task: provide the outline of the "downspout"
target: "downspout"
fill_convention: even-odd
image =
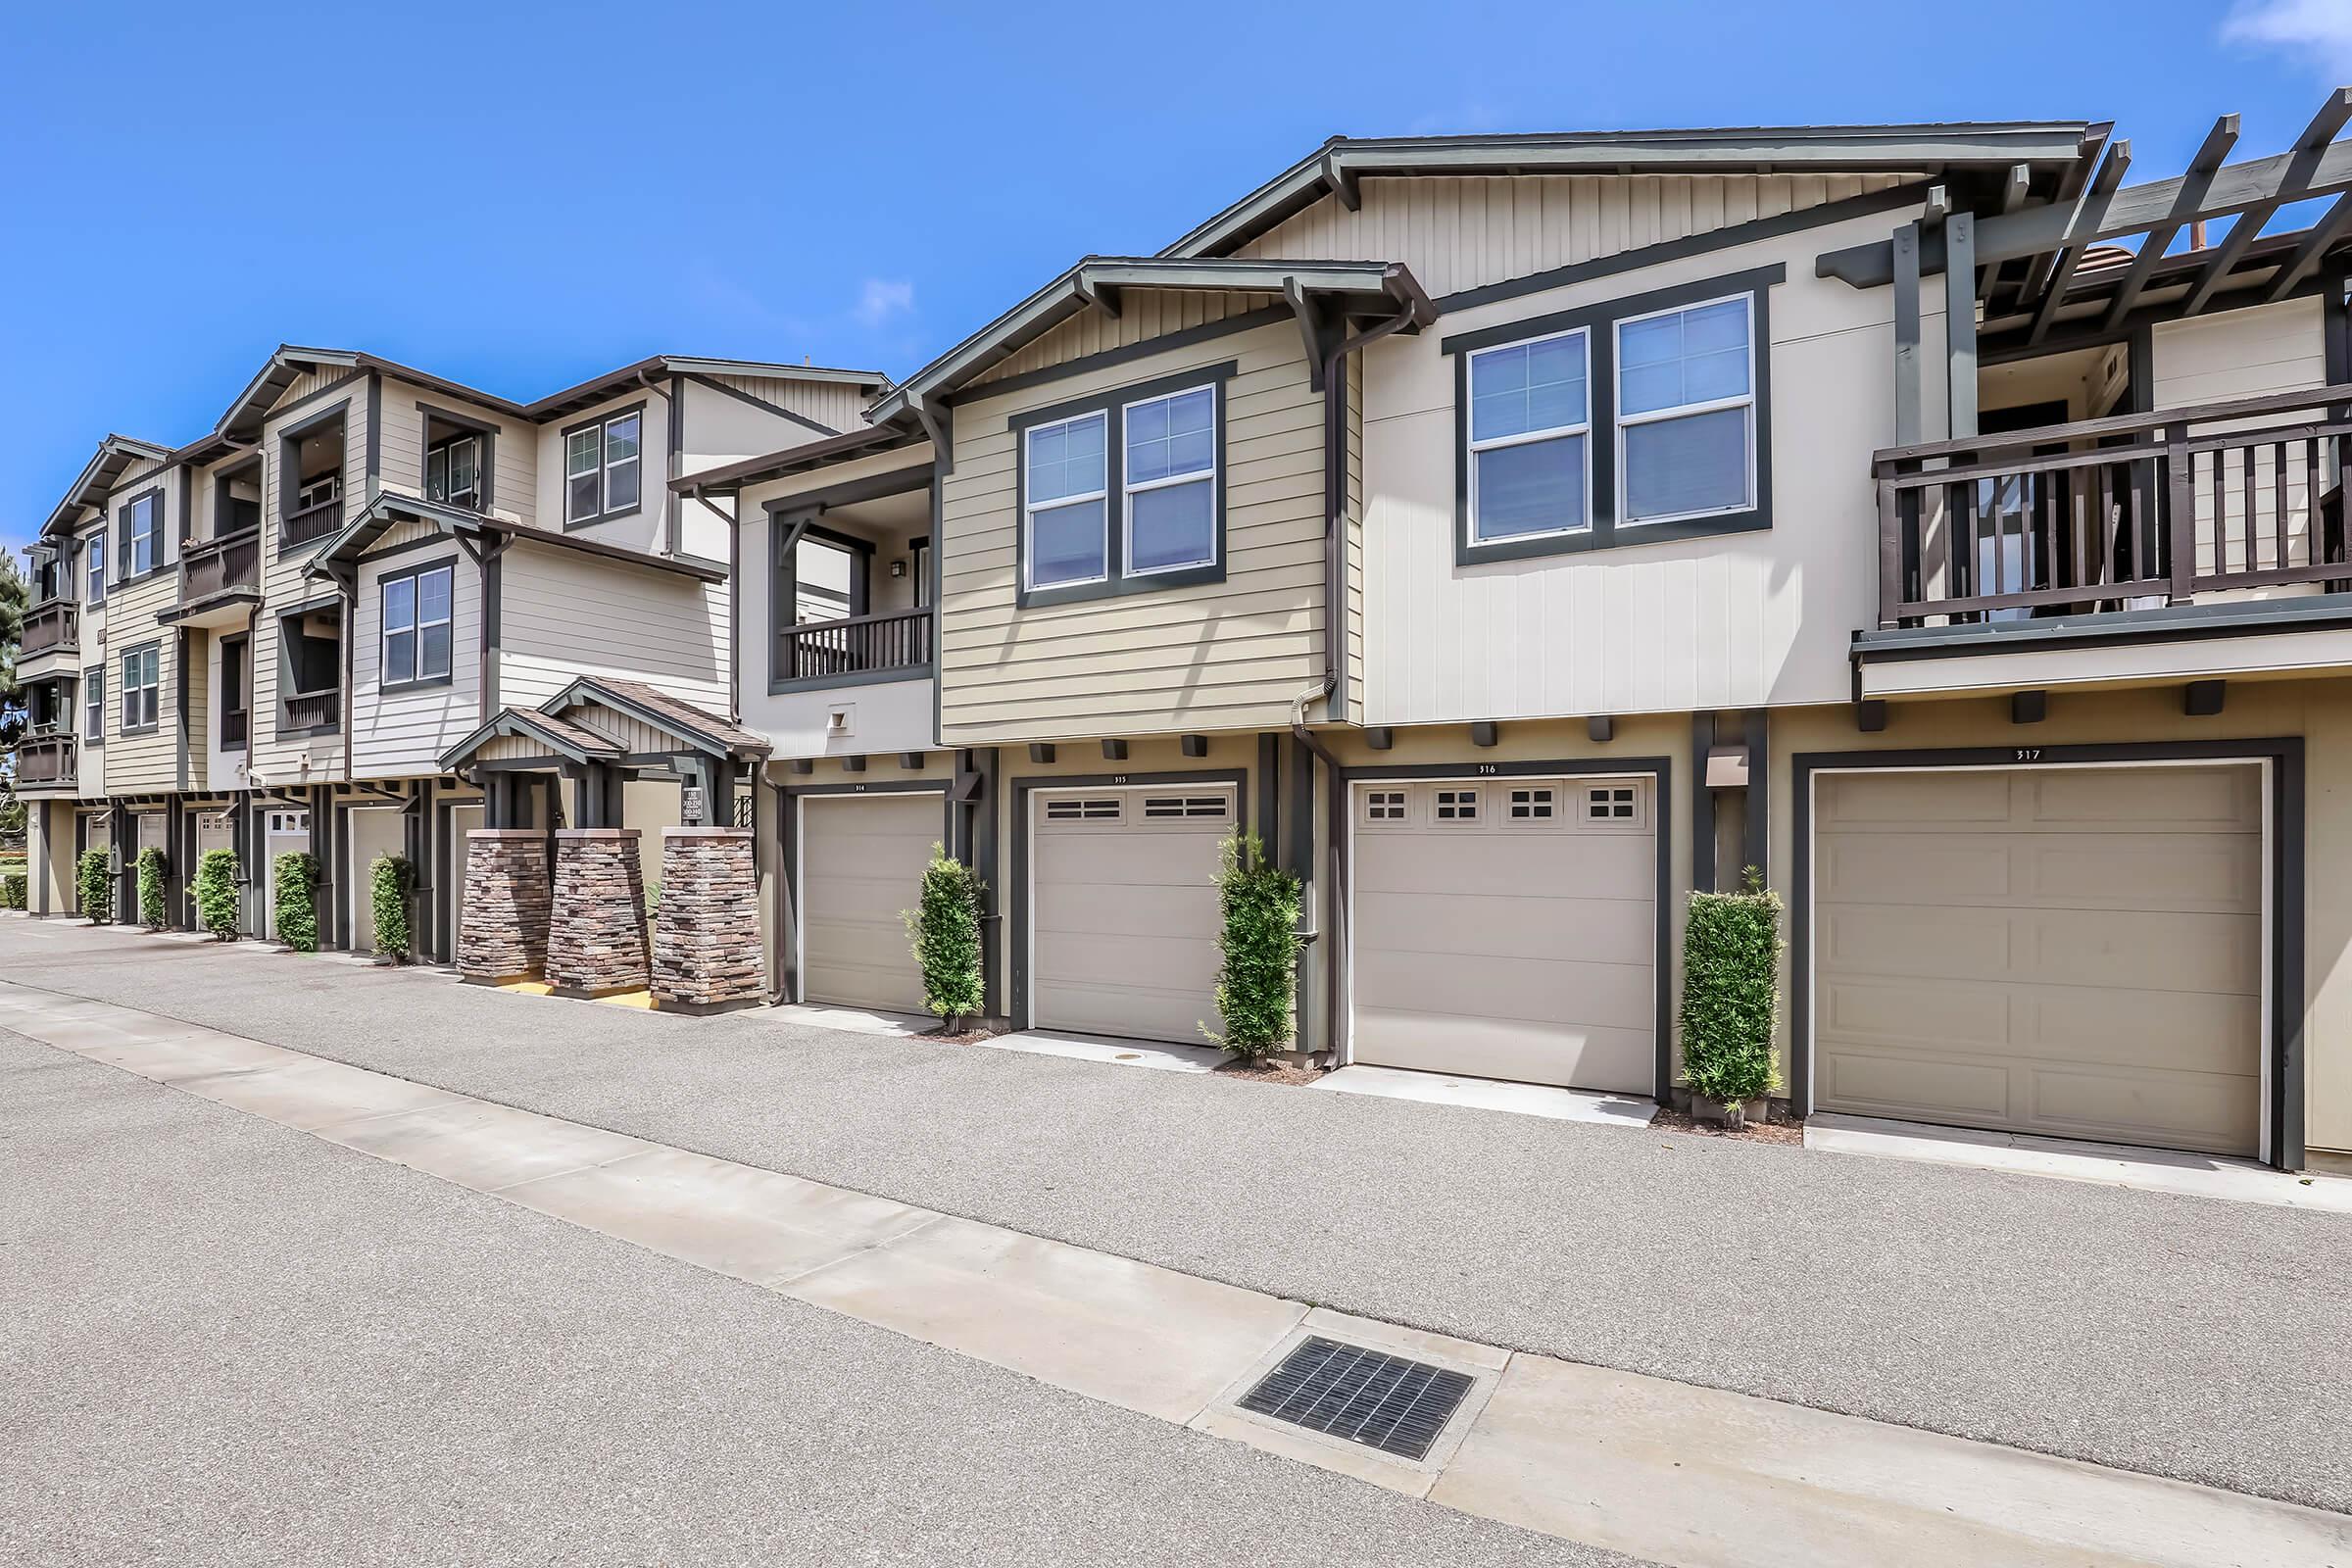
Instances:
[[[1292,735],[1323,765],[1326,781],[1326,810],[1331,829],[1330,873],[1325,879],[1320,927],[1302,934],[1323,948],[1326,1016],[1331,1054],[1336,1065],[1346,1005],[1344,964],[1348,873],[1347,789],[1340,760],[1305,722],[1305,710],[1309,703],[1337,692],[1344,636],[1345,587],[1341,551],[1347,504],[1345,364],[1348,357],[1383,338],[1430,318],[1426,299],[1416,296],[1396,316],[1340,341],[1324,358],[1326,535],[1324,540],[1326,615],[1323,630],[1323,672],[1317,684],[1300,692],[1292,703]]]

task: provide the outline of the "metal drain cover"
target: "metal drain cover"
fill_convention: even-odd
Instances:
[[[1452,1414],[1474,1387],[1471,1375],[1318,1337],[1306,1338],[1237,1402],[1240,1408],[1412,1460],[1423,1459]]]

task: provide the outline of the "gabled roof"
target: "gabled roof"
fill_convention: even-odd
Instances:
[[[879,425],[918,413],[927,400],[949,393],[1068,318],[1092,308],[1117,313],[1121,293],[1132,290],[1295,293],[1299,296],[1340,297],[1344,302],[1394,316],[1399,308],[1413,309],[1421,321],[1435,318],[1427,296],[1403,265],[1377,261],[1320,261],[1088,257],[886,393],[869,407],[868,417]]]
[[[103,505],[110,490],[122,472],[134,461],[168,461],[172,455],[170,449],[111,432],[98,445],[97,449],[38,532],[44,538],[80,510]]]
[[[732,375],[878,389],[888,386],[890,378],[876,371],[784,364],[661,355],[619,368],[538,400],[523,410],[524,416],[541,423],[596,405],[646,379],[692,375],[705,376]]]
[[[1423,174],[1903,172],[1935,176],[1958,170],[2006,170],[2020,164],[2054,167],[2075,162],[2090,125],[2072,121],[1961,122],[1848,126],[1755,127],[1366,138],[1332,137],[1298,163],[1186,233],[1159,253],[1163,258],[1227,255],[1331,193],[1355,208],[1361,179]]]
[[[578,710],[593,705],[624,713],[678,742],[677,750],[740,759],[762,758],[771,750],[764,738],[741,728],[725,718],[640,682],[601,676],[579,676],[536,710],[507,708],[444,753],[437,761],[441,771],[453,771],[469,764],[480,747],[501,736],[524,735],[539,741],[555,756],[573,762],[616,760],[626,754],[623,745],[578,717]]]
[[[623,754],[618,742],[543,710],[506,708],[443,754],[438,764],[444,772],[465,765],[483,745],[502,736],[524,736],[542,743],[555,755],[574,762],[613,760]]]
[[[383,491],[367,501],[342,527],[319,544],[303,569],[307,578],[333,578],[330,564],[355,562],[386,531],[402,521],[424,521],[452,537],[466,538],[501,536],[598,557],[621,564],[713,583],[727,579],[724,567],[672,557],[658,556],[585,537],[394,491]]]

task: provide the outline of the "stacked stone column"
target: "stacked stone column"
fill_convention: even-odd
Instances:
[[[532,829],[477,829],[468,833],[464,912],[457,952],[458,968],[466,980],[492,983],[538,976],[546,959],[550,933],[550,893],[545,834]]]
[[[638,848],[641,831],[627,828],[586,828],[557,830],[554,905],[546,950],[546,979],[560,994],[594,997],[646,989],[650,976],[645,902]]]
[[[762,949],[756,858],[752,832],[743,828],[663,828],[661,901],[656,914],[652,989],[659,1004],[669,1011],[713,1012],[757,1004],[763,997]]]

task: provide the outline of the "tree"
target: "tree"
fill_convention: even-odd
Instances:
[[[16,671],[24,616],[30,606],[30,587],[11,557],[0,555],[0,807],[15,807],[15,750],[27,728],[27,712]],[[21,807],[16,815],[15,832],[21,836],[23,829]],[[0,815],[0,835],[7,832],[7,818]]]

